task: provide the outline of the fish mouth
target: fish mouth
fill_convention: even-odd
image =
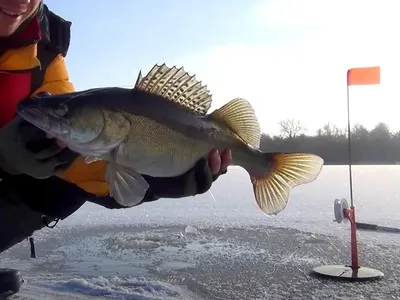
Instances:
[[[61,140],[65,140],[67,136],[71,133],[71,128],[68,121],[64,118],[46,110],[40,108],[34,107],[24,107],[20,105],[18,111],[19,116],[30,123],[52,136]]]

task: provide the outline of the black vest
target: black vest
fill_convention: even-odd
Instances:
[[[37,45],[37,57],[41,63],[42,68],[36,68],[32,73],[32,81],[31,94],[42,85],[45,72],[50,63],[60,54],[65,57],[67,55],[70,43],[70,30],[72,23],[51,12],[46,5],[42,4],[37,14],[40,25],[42,38]]]

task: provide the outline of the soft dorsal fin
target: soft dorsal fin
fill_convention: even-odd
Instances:
[[[164,64],[160,65],[155,65],[146,76],[142,77],[140,72],[134,88],[163,97],[199,115],[205,115],[208,111],[212,103],[212,97],[208,90],[206,85],[202,85],[201,82],[196,79],[195,75],[191,76],[182,68],[178,68],[174,67],[170,68]]]
[[[210,117],[215,120],[226,125],[248,144],[256,148],[260,148],[261,134],[261,130],[254,110],[250,103],[246,100],[241,98],[237,98],[232,100],[220,108],[214,111],[210,115]]]

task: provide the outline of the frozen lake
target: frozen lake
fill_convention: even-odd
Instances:
[[[396,267],[400,262],[397,254],[400,243],[400,234],[358,231],[361,265],[378,268],[385,273],[386,278],[378,282],[362,284],[339,283],[319,280],[309,276],[308,272],[314,267],[323,264],[349,264],[349,224],[338,224],[333,221],[333,200],[340,196],[349,199],[348,166],[326,166],[317,180],[313,183],[295,188],[292,192],[287,208],[276,216],[266,216],[259,209],[254,199],[249,177],[242,169],[232,168],[215,183],[209,194],[179,200],[163,199],[131,209],[110,211],[95,205],[86,205],[68,219],[61,222],[53,229],[47,229],[35,234],[37,259],[30,259],[29,242],[24,242],[1,254],[1,265],[20,269],[26,281],[24,288],[14,299],[145,299],[323,299],[328,296],[332,299],[400,299]],[[354,194],[358,221],[387,226],[400,227],[400,209],[398,187],[400,183],[400,166],[355,166],[354,171]]]

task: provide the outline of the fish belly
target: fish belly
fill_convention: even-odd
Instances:
[[[131,116],[131,129],[125,141],[117,148],[116,158],[116,162],[132,169],[139,173],[155,177],[172,177],[180,175],[192,168],[199,159],[206,156],[213,147],[207,141],[203,141],[191,138],[164,125],[148,118],[140,116]]]

